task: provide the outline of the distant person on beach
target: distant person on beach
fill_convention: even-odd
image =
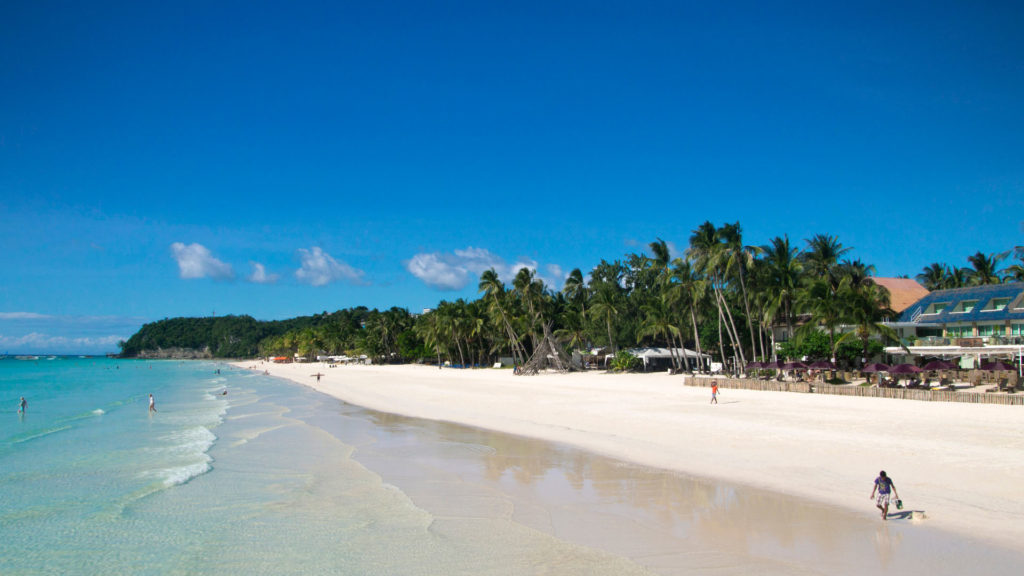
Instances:
[[[149,394],[149,412],[154,413],[156,412],[155,404],[155,400],[152,394]]]
[[[898,498],[899,498],[893,482],[887,475],[883,469],[875,480],[871,498],[876,500],[876,506],[881,512],[882,519],[886,521],[890,500],[890,491]]]
[[[18,413],[25,413],[26,408],[27,406],[27,402],[25,398],[21,396],[19,404]]]
[[[717,404],[718,386],[716,381],[712,381],[712,392],[711,403],[713,404]]]

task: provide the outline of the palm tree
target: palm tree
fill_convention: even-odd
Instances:
[[[950,267],[944,281],[944,288],[961,288],[969,285],[971,274],[971,269],[964,267]]]
[[[772,316],[776,316],[775,311],[781,311],[787,327],[788,334],[793,335],[793,304],[801,284],[803,269],[799,259],[799,251],[791,246],[787,236],[773,238],[770,244],[763,247],[767,278],[770,300],[769,305],[773,312]]]
[[[1006,279],[1015,282],[1024,282],[1024,261],[1020,264],[1016,264],[1009,266],[1005,269]]]
[[[1002,282],[1002,274],[998,269],[998,265],[1005,255],[996,254],[986,255],[979,251],[975,254],[967,258],[974,270],[968,270],[970,285],[979,285],[998,284]]]
[[[858,259],[856,260],[845,260],[840,263],[836,269],[837,274],[839,279],[847,278],[853,286],[858,286],[866,282],[876,271],[874,265],[868,265]]]
[[[858,285],[847,282],[840,293],[843,310],[844,321],[850,323],[855,327],[853,331],[844,334],[836,341],[835,346],[852,339],[860,339],[863,347],[862,358],[866,361],[867,357],[868,343],[872,335],[878,335],[885,339],[898,341],[898,336],[892,328],[882,322],[894,314],[890,307],[890,297],[888,291],[883,287],[873,283],[865,283]]]
[[[834,270],[843,256],[850,252],[851,248],[845,247],[838,241],[837,237],[825,234],[818,234],[805,241],[807,246],[801,257],[806,272],[813,277],[829,279],[834,288],[838,286],[838,280],[834,278]]]
[[[815,277],[809,281],[808,285],[798,293],[795,305],[797,310],[810,315],[810,321],[796,330],[796,336],[803,339],[809,332],[815,331],[822,327],[828,329],[830,346],[834,357],[835,345],[835,330],[841,324],[843,311],[840,294],[850,283],[850,278],[843,278],[838,289],[834,288],[827,277]]]
[[[946,264],[936,262],[929,265],[922,269],[922,272],[916,275],[916,279],[929,291],[933,291],[941,289],[945,287],[946,280],[949,270]]]
[[[533,345],[534,350],[538,343],[537,328],[541,322],[541,303],[544,293],[543,282],[536,278],[535,270],[524,267],[519,270],[513,282],[513,292],[519,299],[528,313],[526,321]]]
[[[526,356],[518,337],[508,318],[503,301],[506,293],[505,287],[493,267],[482,273],[477,292],[482,292],[491,297],[491,308],[492,312],[496,310],[500,316],[502,324],[507,335],[511,352],[513,356],[513,362],[516,367],[520,366],[526,362]]]
[[[579,307],[582,321],[585,323],[586,319],[586,303],[588,296],[588,289],[580,268],[573,269],[566,279],[562,292],[569,302]]]
[[[698,355],[698,365],[702,356],[702,350],[697,321],[697,305],[704,300],[706,292],[706,284],[692,266],[690,261],[677,258],[673,263],[671,282],[669,290],[670,302],[677,305],[688,309],[695,343],[695,348]]]
[[[424,341],[425,345],[432,350],[436,354],[438,366],[442,365],[441,354],[445,349],[443,342],[438,313],[436,309],[418,317],[413,329],[419,338]]]
[[[751,312],[745,279],[746,272],[753,263],[755,257],[761,253],[760,247],[752,246],[744,246],[742,242],[742,231],[739,222],[732,224],[725,224],[720,231],[725,243],[725,255],[727,259],[726,270],[736,270],[740,285],[751,343],[751,354],[756,356],[756,345]]]
[[[617,299],[611,289],[603,286],[593,294],[591,301],[591,311],[596,317],[605,321],[607,331],[608,343],[612,350],[613,355],[617,350],[617,344],[613,336],[612,325],[612,319],[619,315],[621,308],[621,304]]]
[[[723,324],[733,351],[739,354],[739,365],[746,365],[742,346],[727,302],[723,293],[726,280],[728,256],[722,232],[709,221],[705,221],[690,236],[690,247],[687,252],[687,256],[694,261],[698,269],[709,279],[719,318],[719,350],[724,363],[726,359],[721,333]]]
[[[674,367],[677,371],[681,366],[675,354],[674,338],[680,335],[680,328],[671,322],[671,314],[670,307],[665,297],[663,296],[652,300],[643,307],[644,317],[637,334],[639,338],[650,336],[655,338],[662,337],[666,339]]]
[[[561,328],[556,329],[554,332],[555,337],[566,344],[570,350],[584,348],[586,347],[587,341],[581,312],[570,308],[564,309],[559,317]]]

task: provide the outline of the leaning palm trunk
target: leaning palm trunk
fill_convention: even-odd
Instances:
[[[724,348],[722,338],[722,328],[723,316],[720,306],[718,312],[718,342],[720,350],[720,355],[724,368],[726,364],[726,356],[724,352]]]
[[[719,316],[719,338],[721,339],[722,324],[724,324],[726,333],[730,340],[730,345],[734,351],[738,350],[736,335],[731,331],[725,314],[728,312],[728,305],[725,301],[721,293],[716,289],[714,292],[718,306]],[[723,363],[725,362],[724,355],[723,357]]]
[[[686,371],[690,371],[690,363],[688,357],[686,353],[685,342],[682,336],[682,332],[681,330],[678,339],[679,346],[681,350],[682,360],[682,366]]]
[[[690,308],[690,312],[695,342],[695,346],[697,354],[697,365],[701,369],[697,371],[702,371],[703,367],[702,349],[700,341],[696,318],[693,305],[691,303]]]
[[[728,333],[728,327],[731,326],[730,339],[735,349],[739,355],[741,365],[746,365],[745,356],[742,349],[742,342],[741,342],[732,316],[727,303],[725,301],[724,296],[719,291],[719,296],[722,300],[723,307],[726,313],[728,321],[727,331]]]
[[[751,343],[751,354],[756,357],[757,352],[756,347],[756,343],[751,316],[749,302],[745,285],[743,270],[743,266],[740,266],[738,271],[746,316]]]

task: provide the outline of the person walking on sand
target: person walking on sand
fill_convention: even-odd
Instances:
[[[27,406],[27,402],[25,398],[24,397],[20,397],[18,412],[20,414],[26,413],[25,412]]]
[[[716,381],[712,381],[711,386],[712,384],[712,391],[711,404],[717,404],[718,386]]]
[[[892,480],[887,475],[883,469],[875,480],[871,496],[876,502],[876,506],[881,512],[882,519],[886,521],[890,500],[890,491],[899,499],[898,493]]]
[[[157,411],[155,407],[155,400],[152,394],[149,394],[149,411],[150,413],[154,413]]]

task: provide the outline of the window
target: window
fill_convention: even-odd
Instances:
[[[1004,326],[1000,324],[987,324],[978,326],[978,335],[984,337],[999,336],[1003,336],[1005,332]]]
[[[983,311],[1000,311],[1005,309],[1009,303],[1011,299],[1007,297],[1005,298],[992,298],[985,307]]]
[[[966,313],[970,312],[974,309],[977,304],[978,300],[966,300],[961,302],[957,305],[953,311],[953,313]]]
[[[947,337],[954,338],[965,338],[973,336],[973,330],[971,326],[967,325],[960,325],[956,326],[947,326],[946,331]]]
[[[939,314],[946,310],[946,309],[950,304],[950,302],[938,302],[931,304],[928,308],[923,314]]]
[[[1024,336],[1024,323],[1012,323],[1010,331],[1011,335],[1018,336]]]

